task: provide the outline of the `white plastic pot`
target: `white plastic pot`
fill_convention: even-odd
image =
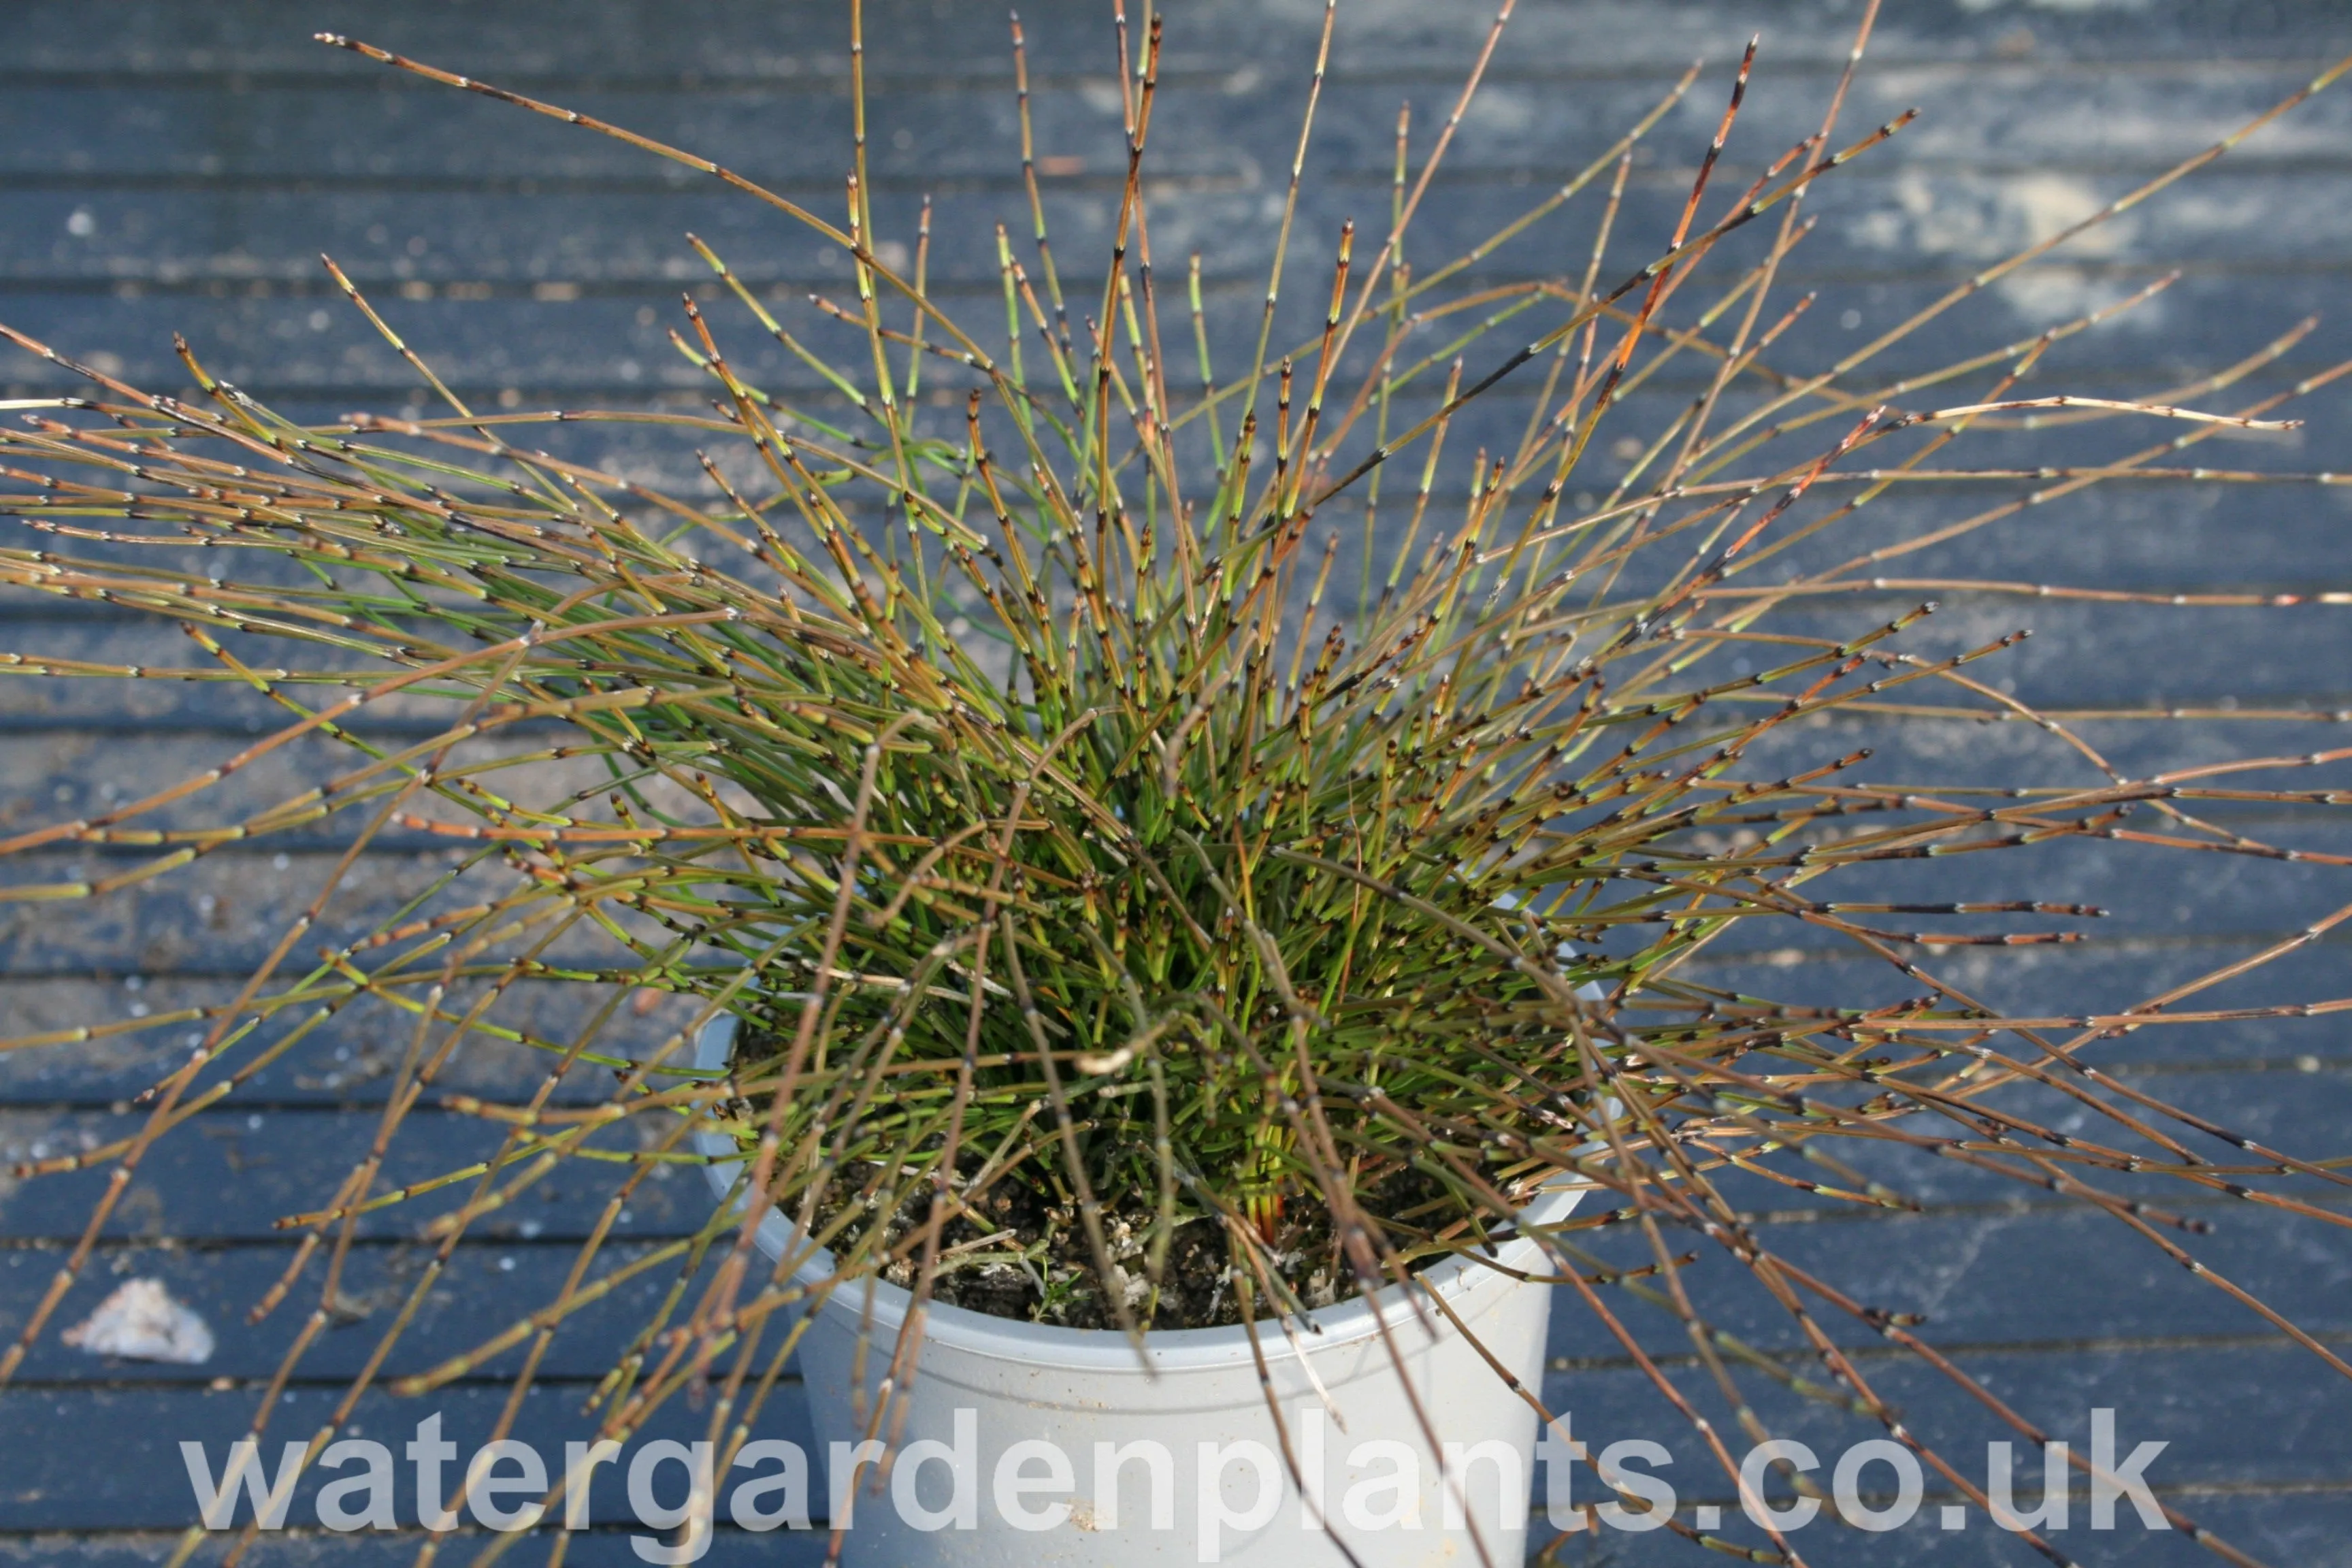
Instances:
[[[1213,1562],[1297,1568],[1346,1564],[1336,1532],[1363,1568],[1476,1568],[1481,1542],[1494,1568],[1519,1568],[1538,1420],[1480,1353],[1480,1345],[1530,1391],[1540,1385],[1552,1290],[1458,1258],[1422,1275],[1476,1337],[1477,1346],[1395,1288],[1311,1312],[1295,1344],[1273,1321],[1257,1324],[1257,1339],[1295,1455],[1312,1485],[1318,1471],[1328,1532],[1301,1503],[1244,1326],[1151,1331],[1141,1357],[1122,1333],[1039,1325],[935,1303],[927,1309],[918,1377],[896,1392],[879,1433],[896,1439],[887,1482],[866,1465],[845,1479],[849,1447],[874,1430],[873,1402],[912,1298],[905,1289],[871,1279],[846,1282],[829,1297],[798,1351],[819,1452],[810,1456],[813,1492],[835,1499],[855,1480],[843,1561],[853,1568],[1086,1568]],[[1097,1449],[1140,1443],[1167,1456],[1164,1489],[1142,1454],[1097,1479]],[[718,1017],[698,1037],[698,1065],[726,1066],[736,1021]],[[1522,1237],[1501,1244],[1495,1260],[1527,1272],[1550,1273],[1537,1241]],[[1564,1218],[1584,1190],[1566,1186],[1542,1196],[1522,1217],[1541,1224]],[[771,1211],[755,1240],[772,1260],[793,1238],[787,1216]],[[1423,1434],[1422,1417],[1465,1458],[1451,1479]],[[831,1256],[818,1251],[793,1277],[811,1284],[831,1273]],[[697,1141],[712,1156],[738,1152],[727,1135],[706,1131]],[[732,1161],[707,1168],[722,1198],[738,1173]],[[1154,1490],[1165,1489],[1171,1506],[1156,1524]],[[1409,1468],[1408,1485],[1381,1484]]]

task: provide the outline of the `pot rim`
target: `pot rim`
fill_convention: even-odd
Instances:
[[[1062,1368],[1125,1373],[1223,1370],[1251,1364],[1259,1352],[1270,1363],[1340,1346],[1413,1325],[1420,1315],[1400,1285],[1306,1313],[1307,1334],[1277,1325],[1258,1331],[1255,1352],[1249,1325],[1149,1331],[1141,1352],[1118,1330],[1076,1329],[997,1317],[935,1300],[925,1306],[924,1342],[970,1355]],[[883,1333],[897,1333],[913,1300],[910,1291],[869,1275],[825,1299],[824,1310]],[[1454,1302],[1485,1287],[1524,1283],[1472,1259],[1457,1257],[1432,1266],[1418,1277]],[[703,1169],[716,1198],[725,1202],[742,1160],[733,1138],[707,1129],[690,1134],[697,1151],[713,1160]],[[1564,1182],[1548,1187],[1519,1214],[1525,1222],[1549,1225],[1566,1217],[1595,1184]],[[695,1036],[694,1063],[700,1068],[724,1068],[739,1021],[729,1013],[708,1019]],[[793,1226],[781,1211],[763,1215],[754,1242],[770,1260],[780,1258],[793,1241]],[[1540,1258],[1540,1242],[1523,1234],[1504,1242],[1491,1256],[1506,1268],[1523,1268]],[[793,1272],[795,1284],[813,1285],[832,1274],[832,1254],[820,1247]]]

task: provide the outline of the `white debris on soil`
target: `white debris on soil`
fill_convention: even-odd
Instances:
[[[93,1354],[198,1365],[209,1360],[215,1347],[211,1331],[198,1313],[173,1299],[159,1279],[139,1279],[128,1281],[110,1295],[85,1321],[63,1331],[62,1342]]]

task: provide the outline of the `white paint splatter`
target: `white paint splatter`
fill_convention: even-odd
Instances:
[[[1895,207],[1869,214],[1855,226],[1858,239],[1874,246],[1975,259],[1993,259],[2050,239],[2098,212],[2109,199],[2087,180],[2054,174],[1932,179],[1924,170],[1904,170],[1894,182]],[[2035,262],[2006,276],[1993,287],[2020,315],[2038,323],[2077,316],[2114,301],[2134,287],[2128,280],[2103,278],[2073,262],[2125,255],[2139,235],[2137,216],[2126,213],[2093,226],[2052,251],[2053,259]],[[2131,312],[2138,325],[2153,325],[2157,304]]]
[[[215,1337],[200,1315],[172,1298],[159,1279],[136,1278],[119,1288],[85,1321],[63,1331],[62,1342],[93,1354],[184,1364],[202,1364],[215,1351]]]

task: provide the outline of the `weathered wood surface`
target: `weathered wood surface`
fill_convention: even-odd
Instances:
[[[702,179],[564,127],[391,74],[308,38],[332,28],[676,140],[819,205],[835,202],[846,152],[845,17],[825,3],[503,0],[453,5],[17,2],[0,14],[0,319],[103,367],[175,385],[174,329],[214,369],[301,416],[422,405],[415,377],[330,294],[315,256],[334,253],[465,396],[543,406],[699,395],[664,339],[678,289],[709,285],[680,236],[694,229],[778,299],[848,287],[845,258]],[[1885,1308],[1929,1314],[1927,1336],[2019,1407],[2080,1444],[2091,1405],[2118,1406],[2128,1438],[2173,1443],[2154,1472],[2169,1501],[2270,1563],[2352,1564],[2352,1386],[2121,1228],[1946,1163],[1894,1174],[1924,1211],[1844,1210],[1782,1188],[1745,1191],[1778,1245]],[[1921,124],[1815,198],[1822,226],[1785,273],[1823,298],[1775,353],[1793,367],[1824,364],[2011,246],[2048,232],[2221,134],[2352,46],[2352,17],[2326,3],[1889,0],[1849,123],[1921,106]],[[211,1321],[221,1349],[200,1372],[103,1363],[47,1342],[0,1400],[0,1563],[150,1563],[193,1510],[174,1444],[241,1432],[292,1323],[243,1319],[289,1255],[270,1221],[312,1202],[372,1129],[399,1024],[355,1012],[150,1159],[64,1320],[87,1311],[119,1275],[156,1274]],[[2339,89],[2057,263],[2004,281],[1890,360],[1889,375],[2038,331],[2181,264],[2187,275],[2155,306],[2053,353],[2050,384],[2144,395],[2193,379],[2318,312],[2319,329],[2231,396],[2251,401],[2352,351],[2352,89]],[[1723,67],[1752,29],[1766,45],[1740,146],[1776,151],[1811,128],[1856,11],[1832,0],[1526,3],[1423,219],[1423,256],[1472,242],[1580,168],[1700,54]],[[2040,633],[2001,672],[2048,707],[2137,710],[2219,701],[2306,716],[2175,728],[2114,721],[2084,730],[2123,766],[2340,743],[2352,706],[2352,611],[2121,610],[1949,595],[1942,632],[1958,646],[2029,624]],[[1200,248],[1223,346],[1252,331],[1319,5],[1202,0],[1171,8],[1152,220],[1160,263]],[[133,898],[0,917],[0,1017],[9,1034],[223,998],[346,840],[332,828],[211,859]],[[1905,570],[2176,592],[2344,590],[2352,488],[2116,485],[1911,559]],[[2013,1006],[2118,1005],[2252,950],[2345,901],[2341,869],[2092,847],[2045,861],[2030,890],[1985,871],[1986,896],[2083,899],[2116,910],[2084,950],[1951,965]],[[936,195],[933,276],[975,300],[994,287],[993,223],[1024,231],[1003,19],[988,5],[871,5],[875,199],[885,233],[908,238],[919,196]],[[220,686],[0,683],[0,822],[19,826],[209,764],[264,721],[266,704]],[[1484,34],[1484,7],[1370,0],[1344,5],[1288,291],[1309,310],[1340,218],[1384,214],[1396,104],[1409,98],[1423,148]],[[2352,1047],[2335,1023],[2154,1030],[2092,1048],[2124,1079],[2299,1152],[2339,1153],[2352,1110]],[[1049,209],[1066,268],[1105,231],[1120,160],[1106,5],[1054,0],[1026,7]],[[388,1370],[430,1366],[548,1297],[602,1197],[554,1187],[477,1227]],[[65,1152],[111,1137],[177,1033],[0,1058],[0,1162]],[[2337,1231],[2221,1202],[2200,1254],[2332,1345],[2352,1344],[2352,1251]],[[369,1221],[347,1286],[357,1315],[306,1362],[272,1430],[307,1433],[417,1267],[429,1202]],[[1614,1342],[1573,1310],[1559,1313],[1550,1396],[1573,1409],[1579,1434],[1681,1436]],[[0,1183],[0,1334],[12,1334],[79,1225],[95,1177]],[[640,1309],[670,1279],[659,1268],[558,1339],[518,1430],[555,1436]],[[7,600],[8,643],[125,662],[176,658],[177,636],[118,616]],[[1664,232],[1718,108],[1712,84],[1661,125],[1628,193],[1627,232]],[[1839,1324],[1869,1375],[1967,1465],[1997,1430],[1941,1382]],[[2027,1562],[1979,1518],[1961,1537],[1934,1531],[1934,1487],[1918,1526],[1891,1538],[1809,1531],[1813,1562]],[[2205,446],[2210,464],[2351,468],[2352,414],[2330,391],[2292,437]],[[1723,950],[1706,977],[1803,992],[1878,984],[1817,948]],[[2049,742],[2021,726],[1909,731],[1908,760],[2000,775]],[[433,868],[446,847],[395,835],[376,845],[332,933]],[[691,1174],[645,1186],[617,1257],[692,1228],[702,1188]],[[480,1153],[480,1127],[428,1111],[413,1120],[393,1173],[427,1174]],[[1922,485],[1877,503],[1880,526],[1901,537],[2016,492]],[[1712,1266],[1727,1327],[1801,1364],[1788,1320]],[[278,1538],[265,1562],[406,1562],[418,1539]],[[2209,1561],[2185,1539],[2075,1531],[2069,1549],[2087,1563]],[[2271,994],[2340,994],[2346,946],[2333,936],[2269,974]],[[675,478],[691,458],[651,434],[598,433],[593,460]],[[511,1357],[438,1396],[461,1444],[500,1404]],[[1589,213],[1490,258],[1486,276],[1583,256]],[[450,1088],[491,1092],[534,1080],[528,1051],[484,1049],[454,1069]],[[1563,1551],[1569,1563],[1682,1560],[1665,1536],[1609,1535]],[[276,760],[231,786],[257,805],[337,764],[320,753]],[[810,1542],[720,1532],[710,1563],[814,1561]],[[1832,1452],[1867,1431],[1767,1399],[1766,1418]],[[1629,1320],[1676,1377],[1698,1378],[1678,1328],[1658,1316]],[[1461,444],[1518,430],[1527,406],[1507,392],[1464,423]],[[797,392],[812,378],[747,332],[740,365]],[[1911,602],[1894,592],[1821,606],[1823,624],[1869,624]],[[9,395],[61,387],[58,370],[21,355],[0,365]],[[571,1563],[635,1562],[616,1524],[578,1541]],[[1666,377],[1626,412],[1654,424],[1691,384]],[[378,1394],[360,1422],[401,1436],[415,1413]],[[1685,1501],[1731,1503],[1688,1451]],[[2052,461],[2042,437],[2015,438],[2018,462]],[[788,1389],[773,1430],[801,1430]],[[550,1034],[578,1007],[547,998]]]

